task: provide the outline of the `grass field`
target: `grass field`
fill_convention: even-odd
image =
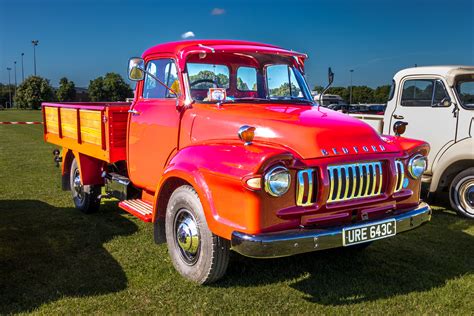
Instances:
[[[275,260],[256,260],[234,255],[225,278],[215,285],[201,287],[185,281],[175,272],[169,259],[165,245],[156,246],[152,239],[152,226],[119,210],[113,201],[104,202],[99,213],[85,216],[72,208],[69,193],[60,190],[59,169],[54,166],[51,152],[53,147],[42,141],[42,125],[0,125],[0,313],[74,314],[79,313],[183,313],[188,314],[249,313],[338,314],[343,313],[366,314],[451,314],[472,315],[474,311],[474,222],[462,219],[450,210],[440,206],[434,207],[433,221],[417,230],[375,243],[363,252],[340,250],[313,253]],[[40,112],[16,111],[0,111],[0,121],[40,120]]]

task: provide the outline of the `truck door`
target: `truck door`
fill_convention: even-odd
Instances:
[[[166,162],[172,152],[177,148],[180,119],[180,114],[177,108],[177,96],[172,93],[150,76],[146,75],[144,81],[140,82],[137,91],[136,101],[130,111],[130,116],[128,134],[127,155],[128,159],[127,163],[129,176],[134,185],[151,191],[155,190],[162,174]],[[159,58],[147,62],[146,67],[147,71],[153,74],[169,87],[179,91],[179,85],[176,66],[174,60],[170,58]]]
[[[457,119],[453,113],[454,105],[447,101],[451,100],[445,84],[441,78],[420,78],[403,79],[398,89],[399,92],[395,109],[392,114],[390,126],[392,126],[397,121],[403,121],[408,123],[405,134],[403,136],[427,141],[431,145],[431,150],[428,157],[428,171],[430,174],[432,165],[441,149],[455,141]],[[389,132],[393,134],[391,127]]]

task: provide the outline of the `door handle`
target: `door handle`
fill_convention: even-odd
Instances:
[[[142,113],[138,111],[133,109],[131,109],[127,111],[129,112],[127,113],[131,113],[133,115],[139,115]]]
[[[404,116],[395,114],[393,114],[393,118],[398,119],[404,119]]]

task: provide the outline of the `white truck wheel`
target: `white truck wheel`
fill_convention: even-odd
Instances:
[[[468,218],[474,219],[474,168],[471,167],[459,173],[453,180],[450,186],[450,202],[452,207],[456,210],[458,214]]]

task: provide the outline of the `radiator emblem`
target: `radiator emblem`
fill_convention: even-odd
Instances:
[[[363,145],[365,146],[361,146],[345,147],[334,147],[329,150],[323,148],[322,147],[321,152],[323,156],[335,155],[346,154],[370,153],[378,152],[382,152],[386,151],[386,148],[382,145]]]

